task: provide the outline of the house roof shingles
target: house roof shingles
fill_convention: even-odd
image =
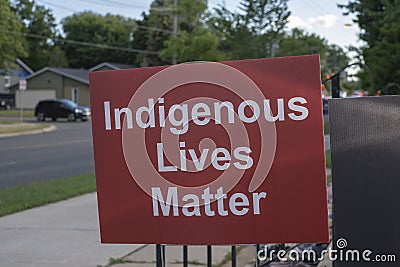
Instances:
[[[89,82],[89,71],[85,69],[79,69],[61,68],[48,68],[51,69],[55,72],[63,75],[72,79],[83,81],[83,82],[88,84]]]
[[[46,67],[38,71],[27,77],[28,80],[41,74],[47,71],[49,71],[69,78],[86,84],[89,84],[89,80],[88,75],[89,71],[85,69],[76,69],[62,68]]]
[[[102,63],[97,65],[89,69],[89,72],[92,72],[98,70],[103,67],[107,67],[113,70],[127,69],[131,68],[135,68],[137,67],[136,65],[120,63],[116,63],[104,62]]]
[[[137,66],[129,64],[117,63],[111,63],[105,62],[86,70],[88,69],[81,69],[63,68],[47,67],[43,68],[38,71],[33,73],[26,78],[28,80],[41,74],[47,71],[49,71],[66,77],[86,84],[89,84],[89,72],[94,71],[104,66],[106,66],[110,68],[115,70],[122,69],[136,68]],[[13,86],[17,85],[19,82],[15,83],[17,84],[11,85]]]

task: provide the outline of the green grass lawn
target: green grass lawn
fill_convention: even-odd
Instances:
[[[12,110],[0,110],[0,117],[20,117],[20,110],[14,109]],[[28,110],[23,110],[23,117],[30,118],[34,117],[34,110],[32,110],[26,109]]]
[[[330,151],[327,151],[325,152],[326,156],[326,168],[331,168],[331,155]]]
[[[324,133],[325,135],[330,134],[329,123],[329,121],[324,121]]]
[[[92,172],[91,174],[85,174],[72,176],[60,179],[33,183],[0,190],[0,216],[6,215],[47,204],[56,202],[87,193],[96,191],[95,176]]]

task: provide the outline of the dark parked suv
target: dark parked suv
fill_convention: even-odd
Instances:
[[[54,122],[59,118],[66,118],[70,121],[74,121],[78,119],[85,121],[91,116],[90,109],[87,107],[83,107],[79,106],[71,100],[63,99],[53,99],[51,100],[43,100],[38,103],[35,108],[35,115],[38,121],[43,121],[47,118],[51,118]]]

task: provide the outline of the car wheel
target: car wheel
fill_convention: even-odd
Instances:
[[[89,119],[85,118],[81,118],[82,123],[83,121],[87,121]]]
[[[72,113],[69,114],[67,119],[69,120],[67,121],[75,121],[76,119],[74,114]]]
[[[37,114],[37,120],[40,121],[45,121],[45,117],[44,113],[40,112]]]
[[[57,119],[57,117],[52,117],[52,121],[56,121]]]

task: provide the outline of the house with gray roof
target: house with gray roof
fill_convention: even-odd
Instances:
[[[40,100],[47,99],[61,98],[70,99],[79,105],[84,106],[90,106],[89,80],[88,75],[89,71],[85,69],[76,69],[60,68],[46,67],[26,77],[27,84],[26,91],[19,91],[19,82],[10,87],[10,92],[15,94],[15,99],[16,107],[20,108],[23,104],[24,108],[33,109]]]
[[[46,67],[26,77],[27,85],[26,91],[19,91],[19,81],[10,87],[10,92],[15,94],[15,99],[16,107],[20,108],[23,103],[24,108],[30,109],[35,107],[40,100],[47,99],[60,98],[69,99],[81,106],[90,106],[89,77],[89,72],[97,71],[126,69],[138,67],[134,65],[104,62],[87,70],[88,69],[74,69],[62,68]]]

